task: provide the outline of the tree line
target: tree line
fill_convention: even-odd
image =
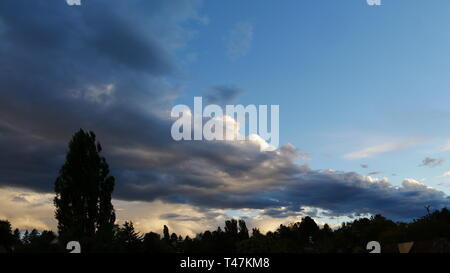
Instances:
[[[249,231],[244,219],[232,219],[225,221],[223,230],[220,226],[215,230],[201,232],[193,238],[170,233],[168,226],[163,227],[162,234],[151,232],[143,234],[136,231],[132,222],[128,221],[120,226],[115,223],[115,211],[110,199],[114,189],[115,179],[111,175],[105,158],[101,156],[102,146],[97,142],[95,134],[80,129],[71,139],[65,162],[60,169],[59,175],[55,181],[55,217],[58,222],[58,232],[34,230],[22,232],[13,228],[7,220],[0,220],[0,252],[67,252],[66,245],[68,241],[79,241],[83,252],[166,253],[367,253],[366,244],[371,241],[377,241],[381,244],[383,252],[397,252],[396,244],[403,242],[428,242],[423,252],[450,252],[450,211],[446,208],[429,213],[424,216],[409,223],[395,222],[379,215],[344,223],[333,231],[327,223],[321,227],[309,216],[304,217],[298,222],[287,225],[280,225],[278,229],[263,234],[257,227]]]

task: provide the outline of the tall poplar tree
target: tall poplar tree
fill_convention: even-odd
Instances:
[[[104,157],[100,155],[102,149],[100,144],[96,140],[96,135],[92,132],[86,132],[81,129],[73,135],[73,137],[69,144],[69,150],[66,156],[66,160],[59,172],[59,175],[55,182],[55,191],[56,195],[54,202],[56,208],[55,216],[58,221],[58,228],[60,240],[64,243],[68,241],[76,240],[83,244],[91,246],[93,242],[97,242],[101,244],[107,244],[112,241],[115,218],[115,214],[113,206],[111,202],[111,195],[113,191],[115,182],[114,177],[109,175],[109,168]]]

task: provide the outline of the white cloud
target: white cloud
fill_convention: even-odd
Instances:
[[[75,6],[80,6],[81,4],[81,0],[66,0],[66,3],[70,6],[77,5]]]
[[[252,134],[249,136],[249,140],[260,146],[260,150],[263,151],[272,151],[276,150],[276,147],[273,146],[268,143],[262,138],[258,135],[256,134]]]
[[[440,152],[445,152],[450,150],[450,140],[447,140],[447,143],[440,148]]]
[[[90,85],[82,89],[74,90],[70,90],[69,94],[73,98],[78,99],[82,99],[88,102],[108,106],[114,103],[115,97],[115,88],[114,84],[105,84],[103,85]]]
[[[417,139],[409,139],[405,140],[387,143],[366,147],[357,151],[349,153],[344,155],[344,158],[349,159],[361,159],[370,158],[380,154],[401,150],[417,145],[421,141]]]
[[[429,187],[422,183],[414,179],[408,178],[406,178],[402,183],[403,189],[406,190],[416,190],[427,189],[431,189],[433,188]]]

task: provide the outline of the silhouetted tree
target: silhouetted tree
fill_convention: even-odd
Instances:
[[[258,237],[262,236],[262,235],[259,229],[257,228],[253,228],[252,231],[252,237]]]
[[[175,247],[178,242],[178,237],[176,233],[172,233],[170,237],[170,244]]]
[[[318,226],[312,218],[308,216],[307,216],[303,218],[299,225],[300,235],[300,239],[302,244],[309,244],[313,243],[317,236],[319,231],[319,227]]]
[[[31,245],[36,239],[39,235],[38,231],[35,229],[34,229],[30,232],[29,233],[27,229],[24,235],[23,242],[26,245]]]
[[[16,228],[13,233],[13,241],[14,239],[13,245],[15,249],[20,248],[21,244],[22,246],[21,235],[19,229]]]
[[[27,230],[25,230],[22,240],[22,243],[25,244],[27,243],[27,239],[29,235],[29,231]]]
[[[144,235],[143,242],[143,251],[147,253],[167,253],[171,251],[171,250],[167,244],[163,241],[161,239],[159,234],[153,232],[149,232]]]
[[[12,230],[10,222],[5,220],[0,220],[0,253],[3,252],[11,252],[14,241],[14,237],[12,233]]]
[[[239,238],[240,240],[244,240],[249,239],[249,233],[246,224],[244,220],[240,220],[238,221],[239,225],[239,234],[238,232]]]
[[[115,241],[119,251],[124,252],[137,252],[141,251],[142,247],[142,243],[141,239],[142,239],[138,232],[136,232],[133,224],[131,221],[129,222],[126,221],[123,225],[123,227],[119,228],[116,234],[115,235]]]
[[[228,235],[237,236],[238,232],[238,224],[237,220],[233,219],[229,220],[228,219],[225,223],[225,231]]]
[[[55,182],[55,191],[56,195],[54,202],[56,209],[55,215],[58,222],[58,228],[60,239],[64,242],[71,240],[77,240],[85,244],[82,248],[86,251],[95,239],[100,243],[107,244],[112,241],[113,231],[113,227],[115,220],[115,213],[111,201],[111,197],[114,187],[114,177],[109,175],[109,168],[104,157],[100,156],[102,149],[100,144],[96,140],[96,135],[92,132],[86,132],[80,129],[73,137],[69,144],[69,150],[66,156],[66,161],[60,170],[59,175]]]
[[[26,231],[21,242],[15,245],[15,252],[24,253],[51,253],[62,252],[64,251],[60,244],[58,244],[58,240],[56,235],[54,232],[45,230],[39,233],[35,228],[30,232]]]
[[[168,243],[170,239],[170,235],[168,227],[165,224],[163,227],[163,240],[167,241]]]

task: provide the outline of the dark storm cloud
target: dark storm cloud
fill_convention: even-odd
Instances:
[[[440,165],[444,162],[444,159],[434,158],[426,157],[422,162],[422,164],[418,166],[436,167]]]
[[[208,89],[206,93],[204,95],[205,102],[208,104],[214,104],[223,105],[230,104],[236,100],[239,96],[245,92],[244,90],[232,85],[218,85],[208,88]]]
[[[450,204],[448,197],[442,192],[428,187],[411,179],[406,179],[400,187],[393,186],[385,179],[378,179],[362,176],[356,173],[312,170],[305,166],[299,166],[295,164],[297,150],[292,146],[283,146],[278,151],[261,153],[256,149],[246,154],[247,159],[253,163],[251,168],[244,172],[229,171],[230,159],[222,161],[208,161],[192,152],[190,157],[171,165],[170,170],[154,170],[153,174],[160,172],[158,176],[153,176],[150,184],[149,179],[142,179],[138,174],[135,178],[136,183],[129,183],[122,185],[127,188],[122,191],[130,194],[124,198],[131,200],[139,199],[143,200],[162,199],[167,201],[184,203],[211,208],[229,208],[233,209],[248,208],[265,210],[264,214],[274,217],[285,217],[303,215],[302,206],[322,208],[330,216],[355,215],[371,213],[379,213],[395,219],[408,219],[422,215],[424,206],[430,204],[437,209]],[[215,150],[220,154],[226,154],[237,162],[242,160],[239,151],[230,154],[233,149],[226,151]]]
[[[163,219],[169,220],[186,221],[200,221],[205,219],[201,217],[195,217],[184,215],[182,215],[174,213],[170,213],[166,214],[160,215],[160,218]]]
[[[169,142],[170,124],[156,114],[170,104],[170,97],[177,93],[177,87],[168,83],[162,76],[176,73],[176,65],[166,45],[154,38],[158,29],[153,25],[153,31],[144,30],[135,20],[145,20],[147,15],[141,12],[141,18],[136,18],[136,13],[120,13],[124,1],[88,1],[81,6],[69,6],[63,1],[1,1],[0,6],[0,102],[1,164],[2,184],[32,187],[39,190],[50,190],[58,166],[64,157],[67,142],[73,132],[82,127],[94,130],[105,145],[144,145],[148,147],[163,147]],[[180,16],[188,19],[192,16],[182,12],[190,12],[185,1],[134,1],[133,4],[142,4],[153,13],[155,8],[161,9],[161,13],[168,18],[164,27],[167,33],[180,31],[172,18]],[[164,43],[171,42],[168,36]]]
[[[297,216],[302,215],[302,209],[298,208],[292,208],[290,209],[286,207],[282,208],[272,208],[265,210],[264,215],[270,216],[276,218],[294,217]],[[312,217],[316,215],[308,215]]]
[[[61,145],[55,145],[47,140],[13,131],[6,128],[0,124],[0,181],[1,185],[30,187],[42,191],[47,191],[52,189],[51,183],[55,180],[55,166],[63,160],[63,152],[66,148]]]
[[[87,6],[86,9],[90,11],[85,17],[87,25],[95,26],[96,30],[88,34],[86,38],[89,45],[96,50],[99,55],[103,55],[118,65],[125,65],[132,69],[139,70],[153,74],[160,75],[165,75],[174,71],[175,67],[169,56],[162,46],[155,40],[150,37],[145,37],[142,32],[137,31],[133,25],[124,20],[116,19],[121,18],[112,14],[106,17],[98,17],[94,11]]]
[[[101,142],[112,171],[117,179],[114,197],[125,200],[158,200],[195,205],[201,208],[245,208],[264,209],[268,215],[296,216],[303,206],[323,208],[331,215],[362,213],[380,213],[396,218],[422,216],[424,204],[437,208],[450,204],[444,193],[406,179],[400,187],[396,187],[383,180],[376,180],[353,173],[313,170],[296,162],[302,154],[293,145],[285,145],[274,151],[261,152],[259,144],[251,142],[175,142],[171,140],[168,112],[179,87],[166,77],[176,77],[178,70],[173,53],[188,41],[190,30],[181,26],[188,20],[202,21],[196,11],[197,3],[192,1],[84,1],[81,6],[67,6],[64,1],[14,1],[0,1],[0,185],[31,188],[35,190],[51,192],[59,166],[63,163],[68,141],[73,133],[80,128],[93,130]],[[207,98],[208,102],[227,103],[236,98],[242,91],[234,86],[215,86]],[[181,218],[176,215],[165,215],[166,218]]]
[[[69,6],[63,1],[54,1],[50,3],[44,0],[26,1],[21,0],[17,1],[1,1],[0,6],[0,16],[5,29],[4,35],[8,44],[14,47],[16,51],[23,49],[29,50],[34,48],[30,55],[43,51],[52,55],[60,53],[70,56],[73,60],[81,57],[85,61],[94,56],[98,59],[111,62],[111,64],[121,64],[137,70],[154,74],[165,74],[175,71],[175,66],[169,53],[165,50],[164,46],[154,39],[151,33],[143,31],[141,26],[133,23],[135,14],[128,14],[121,12],[122,1],[88,1],[77,7]],[[172,4],[164,4],[159,1],[151,1],[145,4],[147,9]],[[181,1],[172,1],[174,6]],[[105,55],[103,60],[98,55]],[[147,1],[132,1],[142,3]]]
[[[450,200],[443,192],[430,188],[411,179],[405,179],[400,187],[396,187],[391,184],[385,179],[375,179],[368,177],[364,177],[355,173],[338,172],[334,173],[311,172],[307,175],[300,175],[295,179],[290,180],[284,189],[278,193],[274,194],[274,198],[278,197],[289,205],[304,205],[319,208],[330,211],[329,215],[367,214],[365,213],[380,213],[386,216],[396,219],[410,219],[418,216],[423,215],[423,210],[425,205],[431,205],[435,208],[441,208],[450,204]]]

